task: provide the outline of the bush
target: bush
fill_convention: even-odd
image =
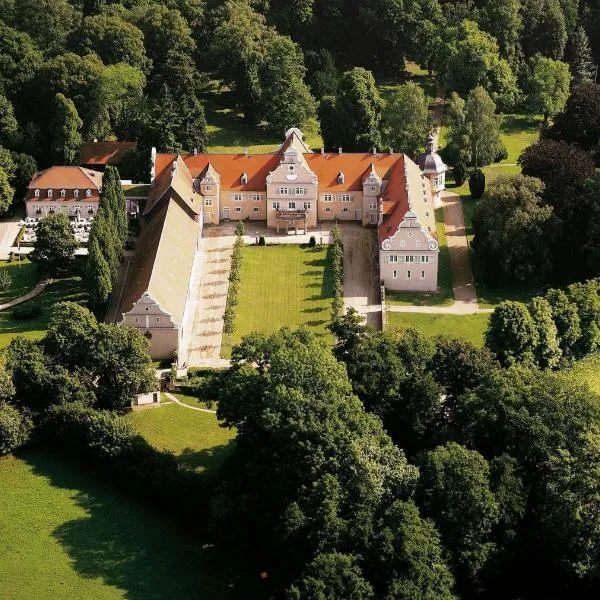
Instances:
[[[467,172],[466,166],[462,162],[458,162],[453,169],[453,174],[456,186],[462,186],[466,180]]]
[[[236,227],[235,232],[238,237],[238,240],[241,236],[245,235],[246,229],[244,220],[239,220],[236,225]]]
[[[12,278],[8,270],[9,269],[0,269],[0,292],[4,293],[9,290],[12,284]]]
[[[37,303],[27,302],[17,306],[13,309],[12,314],[13,318],[20,320],[31,320],[40,316],[42,312],[41,306]]]
[[[474,199],[480,199],[483,195],[485,191],[485,175],[481,169],[475,169],[471,174],[469,178],[469,188],[471,195]]]
[[[16,408],[6,403],[0,403],[0,455],[5,455],[15,450],[23,445],[28,441],[32,427],[31,421],[26,417]]]
[[[316,246],[316,240],[314,236],[311,236],[309,240],[309,244],[307,245],[312,248]]]
[[[83,462],[88,468],[133,494],[141,500],[174,516],[187,526],[192,523],[201,528],[204,524],[197,516],[207,513],[211,495],[208,491],[208,482],[206,478],[188,470],[180,468],[172,454],[156,450],[137,434],[129,422],[109,411],[97,411],[78,402],[52,406],[46,413],[38,429],[41,441]],[[171,507],[181,504],[181,497],[187,501],[174,512]]]
[[[332,315],[331,316],[333,322],[340,316],[343,309],[343,285],[344,279],[343,256],[343,245],[341,235],[341,231],[337,223],[332,229],[331,235],[333,239],[332,258],[333,286]]]
[[[264,236],[260,236],[259,238],[258,245],[261,246],[266,246],[266,241]]]
[[[508,158],[508,153],[507,148],[503,145],[502,145],[495,158],[495,162],[499,162]]]

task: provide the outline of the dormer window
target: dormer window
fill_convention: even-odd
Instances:
[[[74,197],[77,198],[79,197],[79,191],[80,190],[76,189],[74,191]]]
[[[345,177],[343,172],[340,172],[337,177],[337,183],[340,184],[344,184],[345,182]]]
[[[90,189],[87,189],[86,192],[86,197],[91,197],[92,193]]]
[[[50,188],[47,192],[47,196],[50,197],[54,196],[53,195],[53,190],[51,189]]]
[[[39,189],[35,189],[34,195],[35,197],[39,197],[40,195],[40,191]]]
[[[64,189],[62,189],[60,193],[60,194],[63,199],[66,195],[66,190]]]
[[[247,184],[248,180],[248,176],[247,173],[244,172],[241,176],[241,180],[240,178],[241,184]]]

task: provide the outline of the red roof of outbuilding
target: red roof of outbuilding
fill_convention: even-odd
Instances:
[[[80,163],[84,165],[118,165],[123,157],[128,151],[135,150],[137,145],[136,142],[103,141],[99,142],[88,142],[83,145],[80,151]]]

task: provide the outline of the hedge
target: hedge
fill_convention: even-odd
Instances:
[[[336,223],[331,232],[333,240],[332,251],[333,290],[332,311],[331,317],[333,322],[340,316],[343,310],[344,284],[344,272],[343,259],[344,253],[343,244],[341,236],[341,230]]]
[[[236,239],[233,250],[231,261],[231,268],[229,276],[229,284],[224,315],[224,324],[223,329],[224,333],[233,333],[235,317],[235,306],[237,306],[238,298],[243,241],[242,237],[244,228],[243,221],[240,221],[236,230]],[[242,227],[238,226],[242,223]]]

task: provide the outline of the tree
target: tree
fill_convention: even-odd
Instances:
[[[390,147],[398,149],[415,158],[420,152],[429,127],[429,112],[427,99],[422,88],[411,81],[398,87],[396,92],[385,108],[383,120],[383,132],[384,143]]]
[[[268,122],[272,130],[279,132],[285,131],[292,126],[303,128],[310,119],[315,116],[315,103],[304,81],[305,69],[301,48],[290,39],[282,36],[276,36],[270,44],[267,55],[261,66],[259,75],[262,89],[262,100],[260,107],[262,115]]]
[[[568,286],[566,293],[569,301],[576,305],[580,320],[581,332],[581,337],[579,338],[575,347],[575,354],[580,358],[597,351],[600,347],[600,281],[596,280],[591,280],[584,283],[575,283]]]
[[[74,257],[74,253],[78,246],[76,239],[70,226],[68,217],[63,213],[50,214],[39,221],[36,231],[36,242],[34,250],[29,256],[32,261],[38,263],[43,270],[53,277],[68,273],[72,267]]]
[[[94,372],[97,377],[97,388],[96,395],[100,407],[119,411],[129,409],[135,394],[157,390],[158,386],[148,353],[148,341],[137,329],[124,326],[108,325],[100,323],[98,327],[98,333],[94,356]]]
[[[112,289],[111,270],[100,248],[100,244],[97,238],[90,236],[88,247],[88,257],[86,263],[85,279],[90,301],[90,305],[95,308],[105,307],[109,299]]]
[[[555,289],[549,289],[545,296],[546,301],[550,304],[552,319],[556,327],[559,346],[564,357],[572,357],[578,342],[582,335],[581,326],[578,310],[576,305],[572,303],[564,291]]]
[[[370,600],[374,597],[372,586],[365,580],[355,557],[338,553],[319,554],[311,564],[302,579],[288,591],[287,596],[288,600],[304,600],[324,598],[331,600]]]
[[[0,456],[5,455],[17,449],[22,446],[28,441],[32,427],[31,421],[27,418],[15,407],[3,402],[0,405]]]
[[[144,46],[144,34],[134,25],[118,17],[104,14],[96,14],[83,20],[79,29],[72,34],[71,44],[76,51],[82,55],[95,52],[106,65],[113,65],[119,63],[125,63],[142,71],[146,71],[149,65]]]
[[[520,13],[521,3],[519,0],[485,0],[481,14],[481,19],[484,30],[488,32],[497,40],[501,56],[507,60],[513,69],[517,66],[520,50],[520,39],[523,29],[523,25]]]
[[[53,305],[47,333],[44,339],[44,349],[59,363],[72,370],[77,368],[86,369],[92,368],[96,362],[95,345],[99,329],[97,320],[89,310],[73,302],[61,302]]]
[[[56,94],[56,113],[54,118],[52,127],[54,136],[52,146],[52,151],[54,159],[57,164],[71,165],[76,163],[79,157],[79,153],[82,143],[82,138],[80,132],[83,123],[78,114],[73,102],[62,94]]]
[[[336,98],[328,96],[322,100],[319,111],[322,133],[326,147],[331,148],[341,147],[349,151],[367,151],[381,146],[380,128],[383,108],[383,103],[379,95],[372,73],[363,68],[357,67],[342,74]]]
[[[600,143],[600,84],[584,83],[573,89],[564,110],[556,115],[552,126],[546,134],[552,139],[577,144],[585,150],[592,152],[596,151]]]
[[[534,356],[537,365],[544,369],[557,367],[559,363],[562,353],[559,343],[557,327],[553,319],[552,309],[549,303],[546,299],[539,297],[534,297],[528,307],[537,330],[537,346],[534,350]]]
[[[4,214],[10,207],[13,201],[14,194],[14,190],[11,185],[9,177],[5,169],[0,165],[0,214]]]
[[[466,179],[467,171],[465,164],[462,162],[457,162],[453,168],[453,175],[455,183],[458,187],[462,186]]]
[[[42,62],[42,54],[28,34],[8,26],[4,21],[0,21],[0,65],[0,92],[14,101],[25,87],[34,77]]]
[[[485,188],[486,180],[484,172],[480,169],[476,169],[471,172],[469,178],[469,190],[471,194],[472,198],[477,200],[481,198],[485,192]]]
[[[16,203],[20,202],[25,196],[27,188],[34,175],[38,169],[35,159],[30,155],[22,153],[13,153],[12,157],[14,161],[15,167],[13,178],[13,183],[15,188],[14,201]]]
[[[333,55],[327,50],[323,48],[318,51],[319,52],[310,50],[305,53],[305,58],[307,69],[307,82],[314,97],[319,100],[326,96],[334,96],[336,95],[340,77],[335,62]]]
[[[473,217],[474,239],[472,245],[487,274],[487,280],[491,282],[543,280],[552,270],[552,244],[558,235],[558,223],[551,206],[545,205],[542,199],[543,184],[537,179],[520,175],[511,177],[504,177],[496,179],[485,197],[478,202]]]
[[[534,353],[539,344],[539,336],[536,324],[525,304],[512,301],[502,301],[494,310],[491,315],[485,337],[486,346],[495,354],[502,364],[509,365],[518,362],[533,365],[534,361]]]
[[[39,47],[45,49],[50,55],[59,52],[64,48],[69,33],[78,25],[82,14],[70,4],[68,0],[19,0],[15,5],[14,17],[19,29],[27,32],[37,42]]]
[[[542,113],[544,117],[544,123],[547,123],[549,117],[563,109],[569,95],[571,77],[568,64],[563,62],[544,57],[539,55],[534,62],[533,71],[528,83],[529,87],[529,103],[533,111]]]
[[[470,92],[465,103],[457,94],[452,94],[448,114],[448,118],[450,130],[448,136],[448,147],[444,154],[454,163],[459,161],[472,166],[483,166],[495,162],[503,148],[500,136],[500,117],[495,114],[496,106],[485,90],[480,86]]]
[[[583,27],[580,24],[573,32],[569,39],[566,56],[573,78],[573,86],[575,87],[583,83],[592,83],[593,81],[595,68],[591,51],[587,35]]]
[[[532,57],[538,54],[557,60],[562,59],[567,39],[567,30],[564,15],[559,0],[524,0],[521,13],[524,20],[523,34],[521,39],[524,52],[527,57]]]
[[[497,41],[493,37],[479,29],[476,23],[466,20],[453,27],[447,28],[444,41],[438,51],[436,69],[449,89],[465,95],[478,86],[488,90],[495,102],[507,111],[519,101],[519,93],[515,76],[506,60],[500,57]]]
[[[19,132],[19,126],[16,118],[15,117],[13,105],[6,97],[0,94],[0,145],[10,148],[14,146],[18,140]]]
[[[486,563],[494,547],[492,540],[492,527],[498,522],[499,516],[498,506],[490,487],[490,478],[489,465],[483,456],[474,450],[470,450],[456,443],[449,443],[425,454],[420,464],[420,476],[417,489],[417,500],[423,511],[424,515],[432,518],[438,527],[445,547],[450,551],[453,563],[469,578],[474,578]]]

